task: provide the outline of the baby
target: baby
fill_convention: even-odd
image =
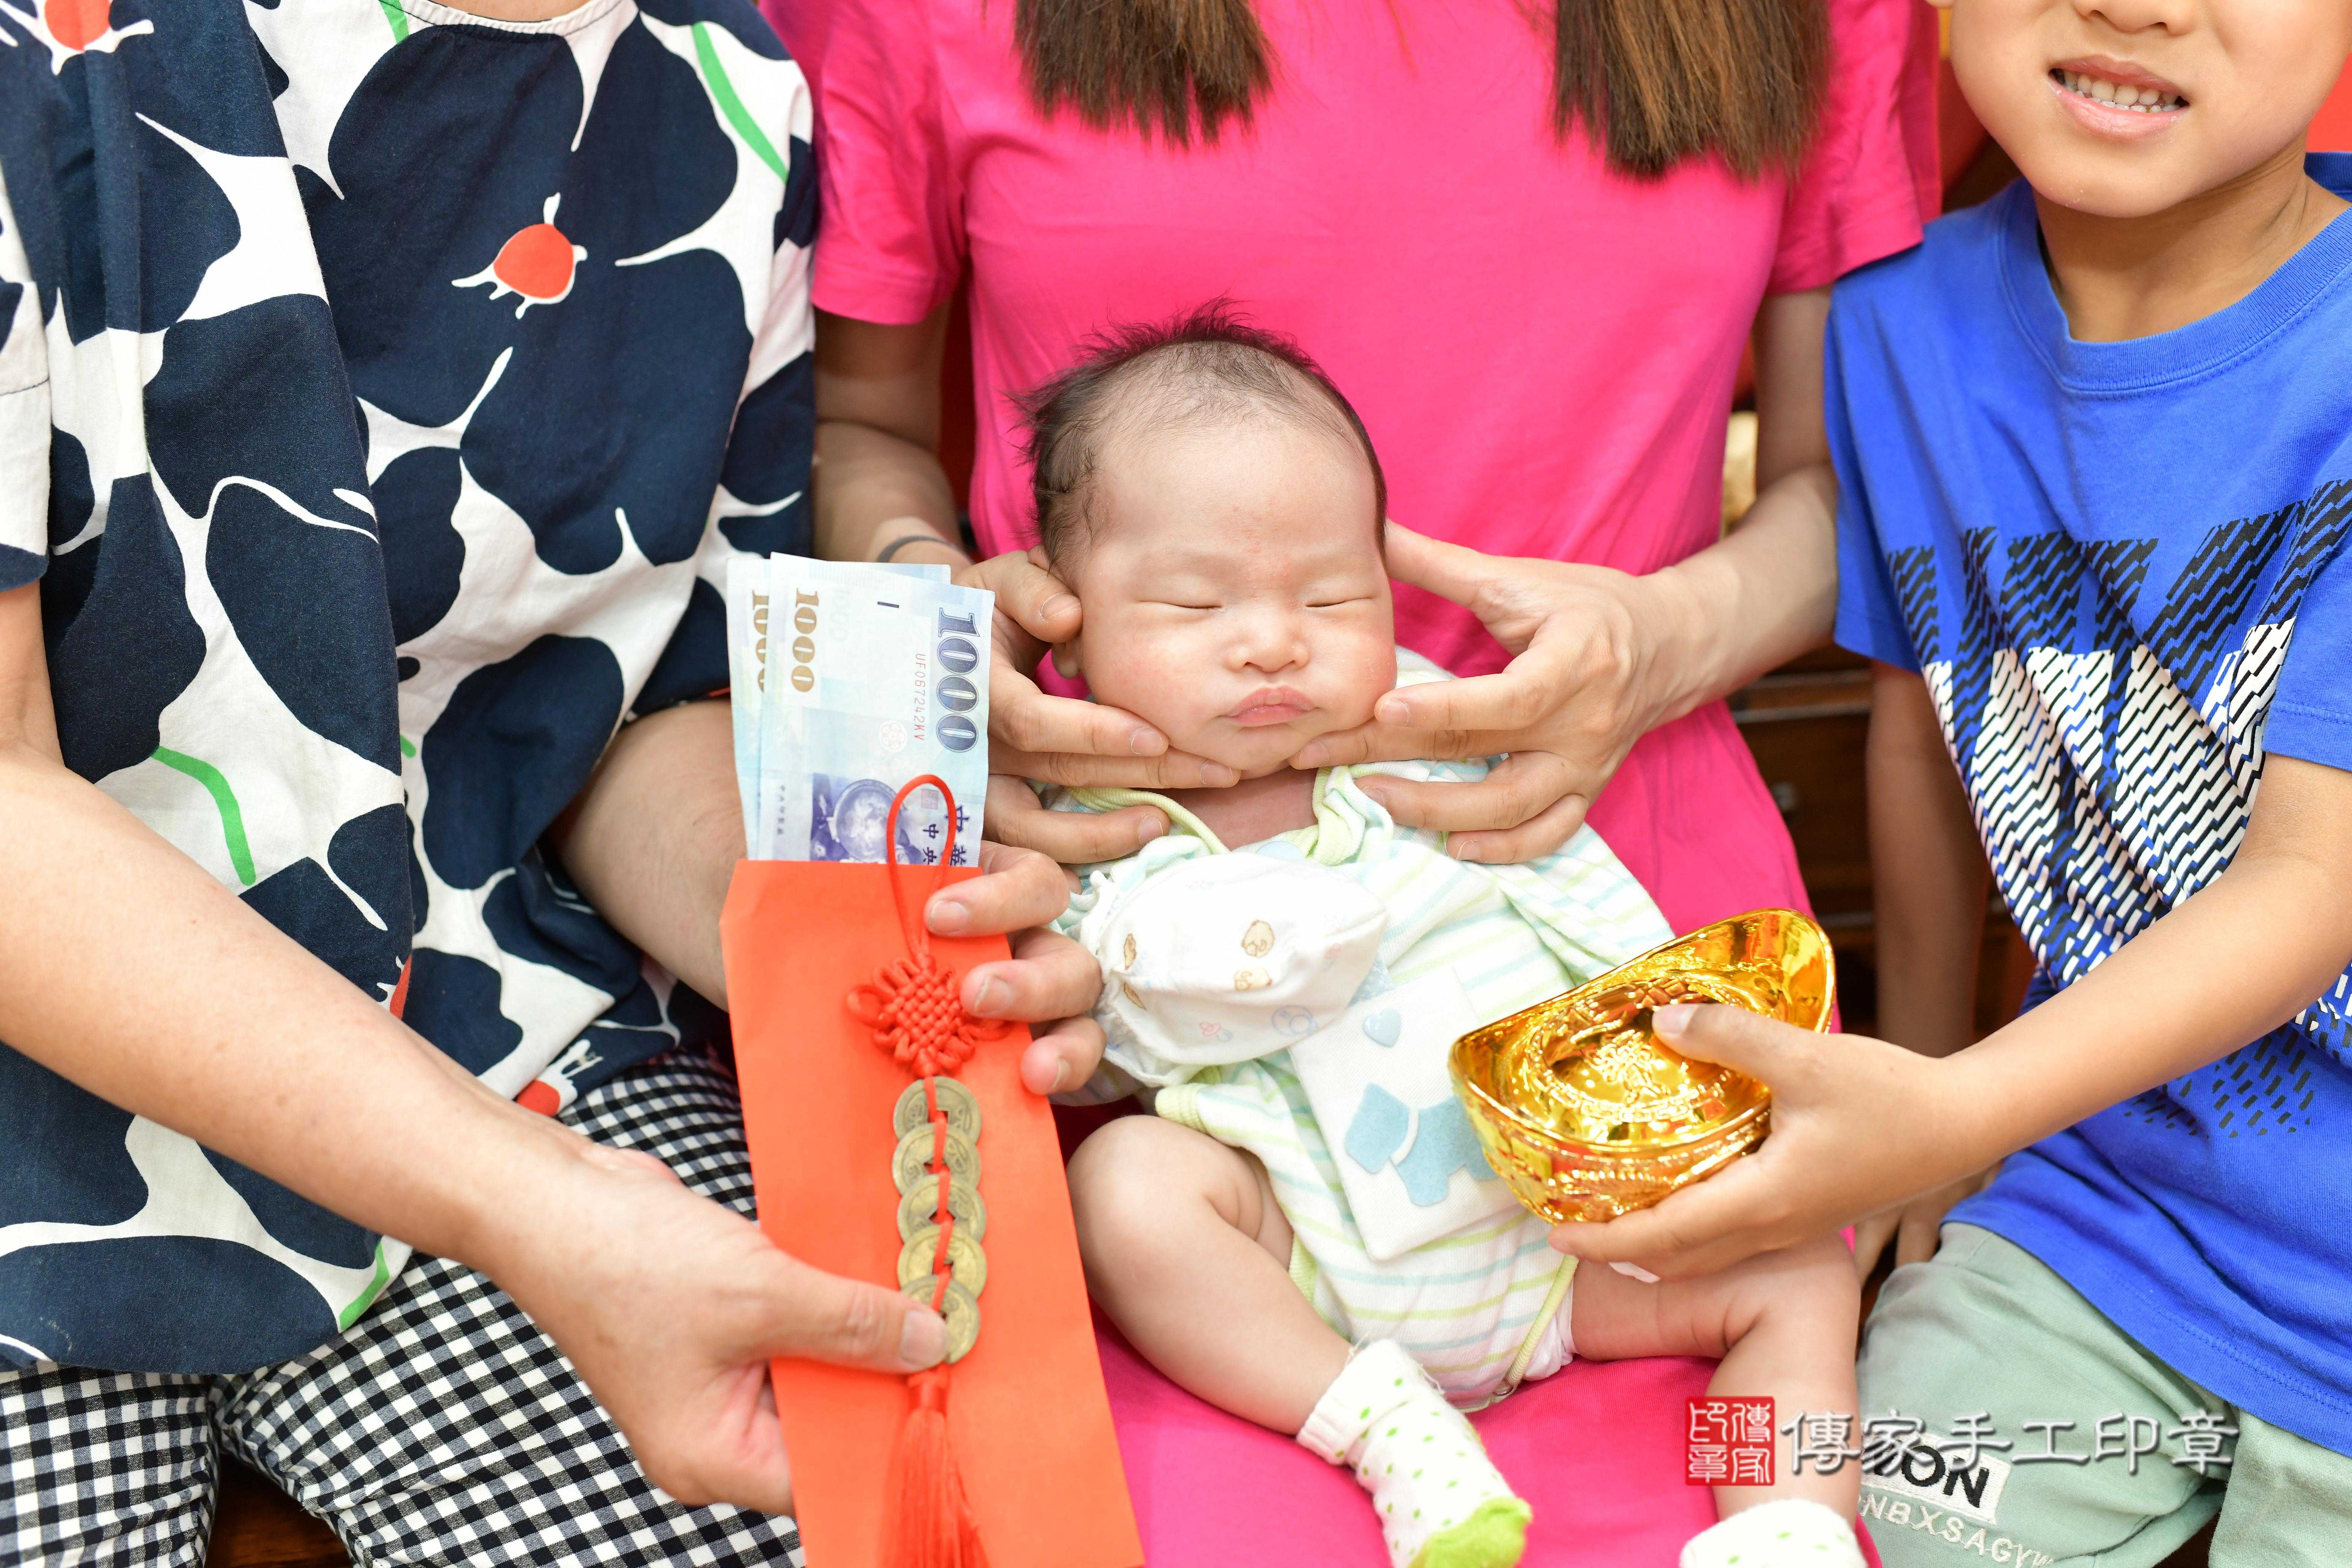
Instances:
[[[1580,1278],[1486,1166],[1445,1077],[1445,1050],[1458,1034],[1587,980],[1670,936],[1650,900],[1591,830],[1527,866],[1475,866],[1448,857],[1442,835],[1401,826],[1357,783],[1360,773],[1476,779],[1485,765],[1430,762],[1300,773],[1287,763],[1311,738],[1363,723],[1383,692],[1444,674],[1396,647],[1381,543],[1385,482],[1364,426],[1344,397],[1297,348],[1210,309],[1168,327],[1118,331],[1027,402],[1041,544],[1083,605],[1083,633],[1056,658],[1098,696],[1157,725],[1175,747],[1234,766],[1243,782],[1218,791],[1066,791],[1066,810],[1159,804],[1175,828],[1129,858],[1088,868],[1063,923],[1103,964],[1107,1050],[1097,1094],[1145,1089],[1158,1114],[1118,1119],[1086,1141],[1068,1174],[1092,1293],[1141,1352],[1188,1390],[1350,1468],[1370,1497],[1398,1568],[1497,1568],[1518,1561],[1530,1510],[1491,1464],[1464,1415],[1570,1359],[1691,1354],[1722,1358],[1711,1393],[1774,1398],[1779,1414],[1854,1411],[1855,1279],[1837,1242],[1767,1256],[1710,1278],[1661,1284],[1600,1270]],[[1856,1466],[1797,1475],[1784,1463],[1771,1485],[1718,1488],[1722,1521],[1689,1542],[1684,1565],[1855,1565]]]

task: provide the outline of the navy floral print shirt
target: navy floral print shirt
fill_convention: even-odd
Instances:
[[[498,1090],[541,1109],[716,1024],[714,1011],[641,959],[572,889],[539,841],[631,715],[724,689],[723,569],[736,552],[805,551],[812,422],[808,256],[815,214],[805,84],[749,0],[591,0],[552,22],[503,25],[415,0],[0,0],[0,592],[37,582],[64,760],[295,939]],[[316,1347],[366,1310],[407,1254],[184,1137],[104,1103],[0,1045],[0,1363],[195,1372],[244,1370]]]

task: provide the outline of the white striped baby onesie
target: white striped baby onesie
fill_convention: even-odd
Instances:
[[[1496,1214],[1492,1180],[1474,1184],[1491,1196],[1478,1220],[1381,1260],[1368,1248],[1338,1162],[1358,1154],[1362,1119],[1327,1136],[1291,1050],[1309,1059],[1318,1093],[1333,1060],[1380,1058],[1381,998],[1425,994],[1433,984],[1467,1001],[1466,1029],[1568,989],[1669,939],[1664,916],[1595,834],[1582,829],[1560,851],[1520,866],[1478,866],[1452,859],[1439,833],[1400,826],[1353,782],[1360,773],[1470,781],[1485,775],[1486,763],[1417,762],[1324,771],[1316,780],[1316,823],[1232,855],[1191,815],[1163,798],[1129,790],[1061,791],[1056,806],[1099,811],[1149,801],[1168,812],[1174,830],[1126,859],[1090,867],[1057,929],[1085,943],[1103,965],[1106,1070],[1081,1098],[1108,1098],[1139,1086],[1154,1091],[1157,1112],[1252,1153],[1265,1164],[1295,1237],[1291,1275],[1332,1328],[1353,1340],[1396,1339],[1457,1403],[1476,1404],[1562,1364],[1569,1265],[1546,1244],[1547,1226],[1514,1205]],[[1397,1125],[1371,1149],[1367,1169],[1404,1142],[1430,1143],[1458,1110],[1440,1090],[1441,1103],[1396,1107]],[[1416,1173],[1400,1162],[1398,1174],[1442,1193],[1453,1167]],[[1409,680],[1435,668],[1401,654]],[[1475,1184],[1465,1176],[1451,1188],[1456,1200]]]

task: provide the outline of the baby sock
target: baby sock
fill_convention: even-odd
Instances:
[[[1394,1568],[1509,1568],[1519,1561],[1531,1512],[1495,1468],[1465,1416],[1450,1405],[1416,1362],[1391,1341],[1372,1341],[1359,1348],[1325,1394],[1297,1436],[1299,1443],[1331,1463],[1349,1465],[1373,1501]]]
[[[1722,1520],[1687,1542],[1680,1556],[1680,1568],[1866,1568],[1852,1522],[1826,1505],[1804,1499],[1783,1499],[1759,1505]]]

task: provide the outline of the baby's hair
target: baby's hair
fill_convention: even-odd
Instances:
[[[1164,322],[1112,326],[1082,342],[1077,363],[1015,403],[1025,417],[1039,542],[1052,560],[1065,563],[1093,524],[1090,499],[1102,439],[1116,426],[1198,427],[1254,415],[1271,416],[1354,445],[1371,471],[1375,504],[1371,523],[1377,548],[1387,510],[1385,477],[1360,416],[1318,363],[1289,338],[1246,324],[1228,301],[1219,299]]]

